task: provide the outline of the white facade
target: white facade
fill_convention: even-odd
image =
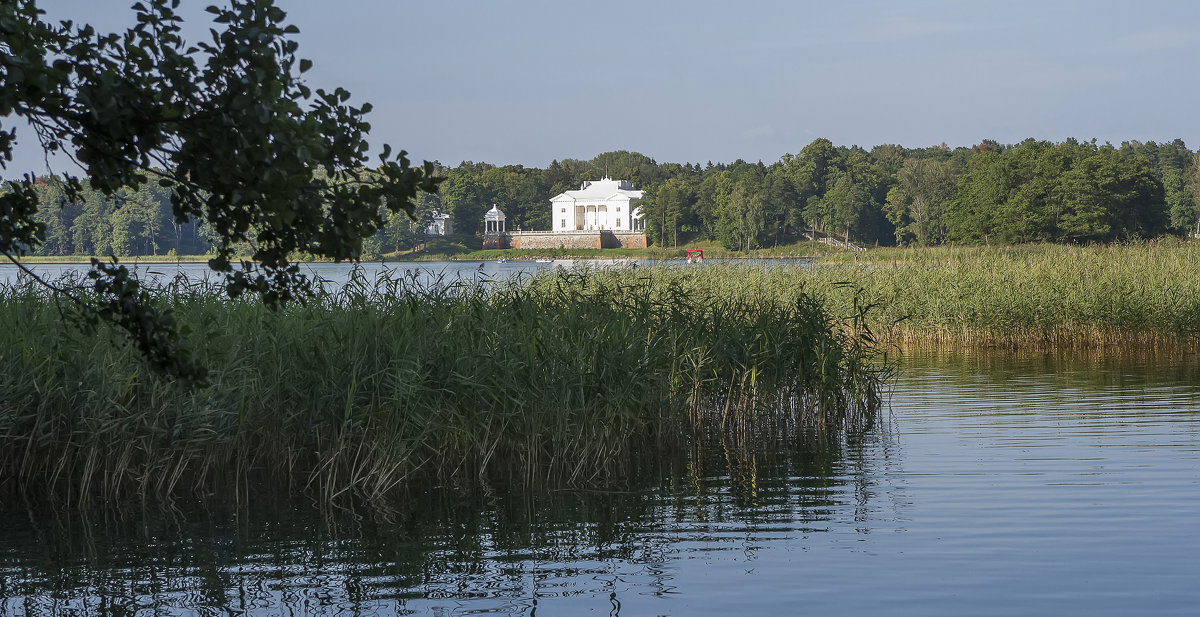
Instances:
[[[435,210],[432,214],[426,231],[426,235],[435,236],[444,236],[452,233],[452,225],[450,215],[441,213]]]
[[[635,190],[630,182],[605,178],[598,181],[584,183],[579,190],[567,191],[551,199],[552,231],[596,231],[601,230],[624,231],[636,231],[644,228],[641,209],[631,203],[643,197],[643,191]]]

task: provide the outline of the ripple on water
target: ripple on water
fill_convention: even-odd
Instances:
[[[3,515],[0,526],[0,616],[47,614],[283,614],[603,614],[746,615],[808,612],[817,614],[1006,615],[1014,614],[1191,615],[1200,603],[1200,490],[1200,408],[1193,368],[1148,363],[914,359],[896,384],[887,430],[816,453],[786,445],[730,467],[723,453],[710,453],[694,476],[662,477],[622,494],[575,492],[451,497],[431,495],[391,522],[350,514],[325,518],[302,507],[158,518],[148,515],[84,522],[69,512],[43,517]]]

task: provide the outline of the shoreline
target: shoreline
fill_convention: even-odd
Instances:
[[[629,255],[599,256],[590,255],[582,256],[565,254],[549,257],[553,261],[685,261],[685,257],[664,256],[654,254],[645,256]],[[448,256],[439,256],[431,258],[411,259],[385,258],[381,259],[359,260],[357,263],[415,263],[452,262],[459,263],[482,262],[495,262],[499,257],[479,257],[475,258]],[[161,258],[142,256],[135,258],[118,258],[118,264],[206,264],[212,257],[200,256],[193,257]],[[806,259],[813,260],[819,257],[802,255],[788,256],[734,256],[720,255],[704,258],[707,261],[790,261]],[[76,265],[89,266],[92,258],[70,258],[56,259],[43,257],[19,259],[17,263],[28,265]],[[508,262],[533,262],[549,256],[537,254],[528,256],[510,257],[503,257]],[[313,260],[296,260],[296,264],[347,264],[356,263],[351,261]],[[108,257],[96,258],[106,263]],[[237,263],[237,259],[230,262]]]
[[[129,503],[219,492],[222,486],[246,486],[247,471],[263,469],[272,481],[327,504],[384,499],[412,481],[470,481],[476,477],[553,478],[587,484],[597,471],[646,448],[690,448],[697,436],[779,426],[804,427],[834,438],[867,429],[880,411],[887,368],[874,365],[871,343],[844,331],[839,322],[793,290],[783,290],[785,301],[744,290],[724,301],[678,304],[676,291],[714,292],[722,278],[718,269],[699,270],[701,277],[662,268],[667,280],[596,269],[531,278],[521,285],[427,293],[406,279],[377,290],[320,291],[311,301],[278,312],[254,301],[226,302],[218,289],[200,288],[170,297],[169,311],[191,335],[188,346],[208,373],[205,386],[191,392],[149,370],[133,346],[101,344],[64,327],[56,303],[32,290],[0,293],[0,355],[10,361],[0,385],[0,400],[13,401],[11,413],[0,414],[0,496],[27,495]]]

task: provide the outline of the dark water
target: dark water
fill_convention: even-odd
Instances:
[[[257,503],[237,511],[91,514],[68,512],[0,515],[0,615],[321,615],[344,614],[688,615],[865,614],[914,615],[1196,615],[1200,607],[1200,370],[1194,363],[942,357],[910,359],[896,387],[889,426],[855,442],[763,443],[753,456],[716,447],[642,470],[625,485],[597,491],[455,493],[444,489],[414,495],[385,518],[374,512],[319,514],[303,504]]]

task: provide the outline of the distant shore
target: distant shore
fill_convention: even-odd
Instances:
[[[588,252],[525,251],[515,254],[509,250],[497,250],[462,255],[426,254],[415,256],[385,256],[358,260],[367,263],[398,263],[494,261],[502,258],[508,261],[532,261],[548,258],[559,260],[583,261],[590,260],[602,261],[645,260],[683,260],[687,258],[682,249],[677,256],[674,252],[648,251],[643,254],[620,252],[622,253]],[[182,255],[178,256],[134,256],[116,257],[121,264],[205,263],[214,257],[210,255]],[[31,256],[20,259],[19,263],[31,265],[47,264],[90,265],[92,256]],[[706,258],[726,260],[749,259],[792,259],[810,257],[812,255],[788,254],[744,254],[719,252],[705,254]],[[297,259],[294,263],[340,263],[325,259]],[[111,258],[105,256],[94,258],[106,262]]]

